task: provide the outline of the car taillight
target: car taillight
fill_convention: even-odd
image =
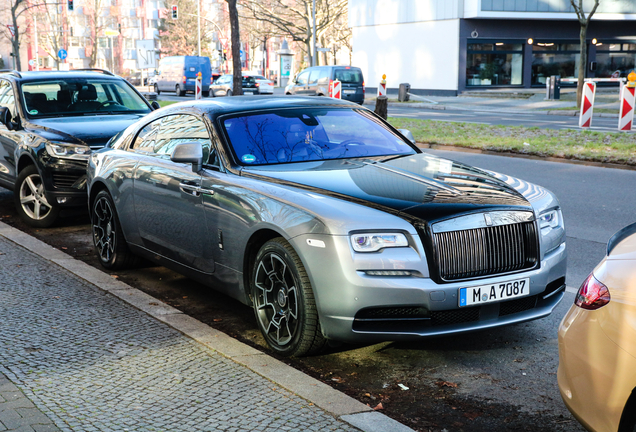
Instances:
[[[580,287],[575,298],[575,305],[587,310],[597,310],[610,302],[610,294],[607,287],[596,279],[591,273]]]
[[[362,89],[363,97],[365,96],[365,90],[366,92],[365,86],[365,82],[363,81],[362,85]]]
[[[258,83],[256,83],[255,86],[258,87],[261,85]]]
[[[186,76],[183,76],[183,84],[186,84],[186,80],[187,80]]]

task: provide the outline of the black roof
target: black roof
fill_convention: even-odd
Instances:
[[[158,111],[157,114],[165,113],[167,111],[176,111],[194,109],[207,113],[213,116],[224,114],[283,108],[333,107],[346,108],[363,108],[359,105],[348,101],[325,97],[289,96],[264,96],[239,96],[211,98],[194,101],[193,100],[176,104],[170,105]]]
[[[119,80],[124,79],[107,71],[95,70],[82,70],[60,71],[28,71],[20,72],[8,70],[5,70],[0,72],[0,77],[6,78],[10,78],[14,80],[25,81],[30,81],[44,79],[57,79],[80,78],[96,78],[115,79]]]

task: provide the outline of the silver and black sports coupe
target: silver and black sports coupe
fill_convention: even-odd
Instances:
[[[151,259],[253,306],[260,329],[271,348],[281,355],[305,355],[318,352],[329,340],[366,343],[387,340],[407,340],[484,329],[548,316],[564,295],[566,260],[565,232],[559,202],[550,191],[521,180],[426,154],[408,139],[409,131],[398,131],[370,111],[352,103],[326,98],[288,97],[235,97],[177,104],[153,112],[112,139],[107,147],[91,154],[88,169],[89,205],[95,247],[103,265],[112,269],[134,264],[137,256]]]

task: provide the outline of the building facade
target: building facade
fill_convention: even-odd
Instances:
[[[577,78],[580,59],[580,26],[569,0],[349,0],[349,23],[353,30],[353,64],[362,68],[369,87],[374,87],[386,73],[388,88],[397,88],[400,83],[410,83],[413,94],[432,95],[455,95],[462,91],[493,88],[522,88],[545,87],[546,78],[556,74],[564,78]],[[588,54],[587,77],[625,77],[636,65],[636,3],[632,0],[602,0],[588,28],[586,46]],[[586,0],[583,7],[586,13],[591,10],[593,1]]]

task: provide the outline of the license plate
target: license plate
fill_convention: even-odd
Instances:
[[[494,302],[520,297],[528,296],[530,293],[529,282],[529,278],[524,278],[500,283],[463,288],[459,288],[459,306],[461,307]]]
[[[249,94],[247,93],[252,94],[253,94],[253,91],[244,90],[244,93]]]
[[[355,94],[356,92],[356,90],[343,90],[343,93],[346,94]]]

